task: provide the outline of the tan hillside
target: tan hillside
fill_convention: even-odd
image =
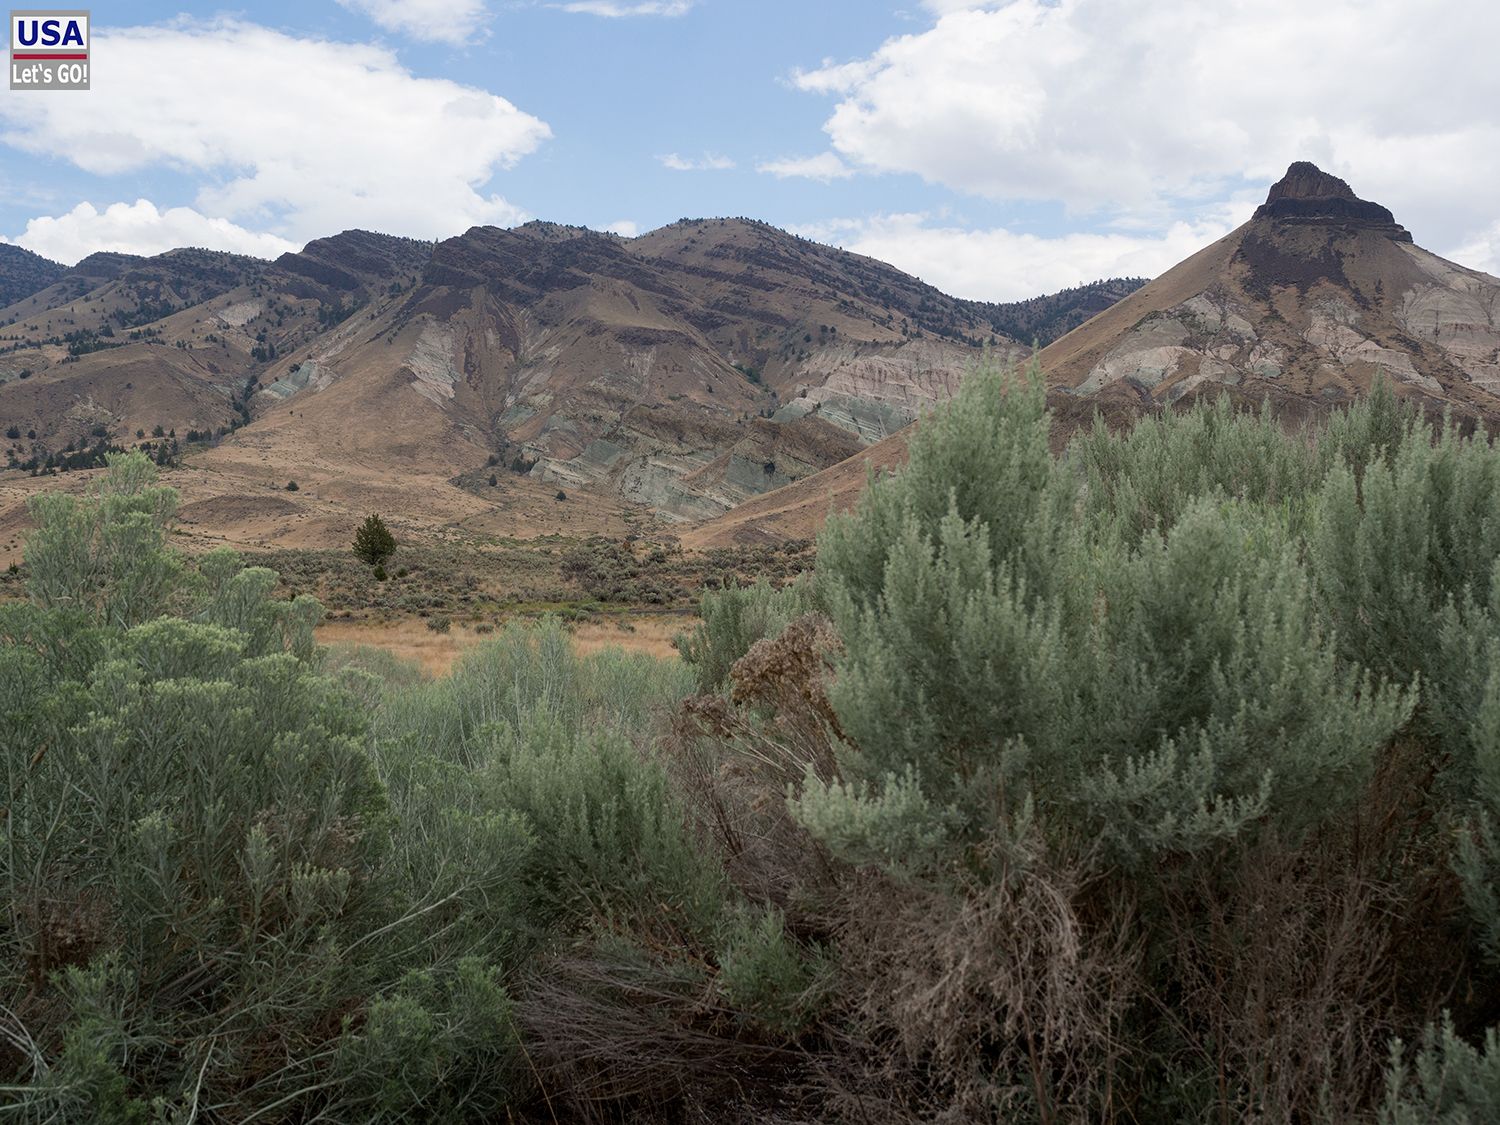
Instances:
[[[148,259],[119,254],[92,254],[54,283],[0,312],[0,425],[36,434],[17,449],[18,459],[109,435],[119,444],[133,443],[139,430],[150,436],[158,425],[184,439],[191,430],[212,434],[248,419],[241,405],[278,357],[320,336],[353,310],[396,301],[392,287],[407,288],[419,274],[430,248],[427,243],[348,231],[272,263],[220,252],[181,249]]]
[[[1121,383],[1153,403],[1171,402],[1200,387],[1226,384],[1289,403],[1317,404],[1342,401],[1365,390],[1377,373],[1385,373],[1403,393],[1491,417],[1500,410],[1500,279],[1456,265],[1418,247],[1384,208],[1356,199],[1346,184],[1306,164],[1295,165],[1251,221],[1047,348],[1042,357],[1052,385],[1085,396]]]
[[[345,466],[309,447],[293,466],[273,465],[251,450],[234,457],[190,458],[184,466],[166,471],[163,480],[180,491],[180,546],[196,551],[226,545],[239,549],[348,547],[358,524],[371,512],[381,513],[401,543],[480,542],[549,536],[618,538],[655,530],[649,514],[620,500],[598,495],[572,493],[558,500],[556,486],[522,480],[481,494],[454,487],[443,476],[372,471],[361,465]],[[60,489],[80,494],[101,469],[38,477],[15,472],[0,474],[0,568],[21,560],[30,521],[25,502],[39,491]],[[285,489],[294,479],[297,491]]]
[[[686,220],[634,239],[538,222],[512,230],[479,228],[435,245],[352,230],[273,262],[188,249],[150,258],[98,253],[0,313],[0,424],[13,473],[89,461],[100,444],[139,445],[173,462],[199,533],[247,543],[333,541],[367,508],[434,530],[485,527],[505,535],[602,530],[710,518],[834,465],[899,431],[927,407],[949,399],[983,347],[1013,359],[1028,352],[998,329],[1049,332],[1137,287],[1133,280],[1105,282],[1007,307],[957,300],[883,263],[809,242],[752,220]],[[50,485],[0,475],[13,498]]]
[[[868,442],[903,427],[927,404],[946,399],[983,343],[1017,350],[991,332],[979,306],[956,301],[888,267],[739,219],[681,223],[634,240],[536,222],[512,231],[481,227],[437,245],[419,286],[398,302],[324,336],[271,369],[253,403],[258,421],[234,439],[270,451],[314,436],[343,459],[460,476],[494,458],[503,475],[609,494],[679,519],[714,516],[753,496],[835,464]]]
[[[1459,416],[1500,423],[1500,279],[1454,264],[1418,247],[1384,207],[1357,198],[1347,184],[1302,161],[1293,165],[1252,219],[1045,348],[1040,356],[1059,430],[1058,441],[1098,412],[1115,422],[1209,393],[1228,393],[1252,403],[1267,399],[1288,417],[1306,416],[1364,392],[1381,375],[1430,410],[1452,409]],[[904,455],[904,434],[850,460],[692,530],[685,539],[700,546],[775,538],[802,538],[814,533],[829,510],[848,508],[863,488],[866,460],[896,464]]]

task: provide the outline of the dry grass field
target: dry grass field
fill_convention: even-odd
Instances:
[[[480,495],[457,487],[443,476],[401,471],[399,467],[352,464],[334,467],[310,449],[288,455],[284,449],[272,455],[226,447],[189,458],[182,467],[164,471],[161,480],[179,491],[179,545],[193,552],[226,545],[245,550],[346,548],[357,525],[372,511],[383,515],[400,542],[429,544],[494,538],[529,539],[551,535],[620,537],[668,530],[645,510],[606,496],[578,492],[558,501],[555,487],[508,474],[501,485]],[[20,558],[24,536],[31,525],[25,502],[40,490],[82,493],[103,470],[84,470],[34,478],[18,471],[0,472],[0,567]]]
[[[248,564],[268,567],[279,574],[278,596],[314,595],[328,614],[317,635],[323,645],[371,645],[417,663],[431,676],[444,676],[465,650],[510,622],[556,615],[565,622],[581,654],[613,646],[675,660],[672,638],[690,627],[703,590],[767,580],[783,584],[812,566],[811,542],[774,542],[686,551],[671,530],[601,517],[563,531],[490,513],[490,520],[442,524],[445,503],[460,491],[435,489],[427,522],[392,516],[398,547],[381,574],[358,561],[349,549],[358,503],[332,499],[333,488],[304,487],[292,493],[245,489],[238,495],[200,467],[164,473],[164,479],[184,494],[175,544],[191,556],[226,544],[242,551]],[[25,597],[24,542],[29,529],[25,499],[43,488],[82,493],[97,472],[84,471],[39,478],[0,474],[0,601]],[[364,494],[377,511],[411,511],[414,497]],[[607,511],[585,500],[571,510],[577,515]]]
[[[495,633],[493,627],[453,625],[447,632],[434,631],[418,618],[383,622],[328,620],[317,629],[318,643],[329,646],[368,646],[382,649],[404,660],[417,662],[430,677],[446,675],[464,652]],[[627,614],[601,616],[568,626],[576,650],[582,655],[609,648],[618,648],[662,659],[678,659],[672,638],[691,628],[697,618],[687,613],[643,615]]]

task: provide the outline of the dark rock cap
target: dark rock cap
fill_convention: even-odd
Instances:
[[[1290,165],[1284,177],[1271,187],[1267,199],[1268,204],[1283,199],[1327,199],[1338,198],[1352,200],[1358,198],[1345,180],[1324,172],[1311,162],[1297,161]]]
[[[1397,241],[1411,241],[1411,235],[1395,222],[1393,214],[1381,205],[1358,198],[1345,180],[1324,172],[1311,162],[1299,161],[1290,165],[1285,176],[1270,188],[1266,201],[1255,213],[1254,218],[1306,223],[1324,223],[1380,230]]]

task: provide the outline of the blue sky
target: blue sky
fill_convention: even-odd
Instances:
[[[1500,72],[1489,56],[1500,36],[1500,6],[1474,0],[1325,0],[1314,8],[1294,0],[905,0],[308,0],[220,6],[143,2],[94,5],[93,90],[86,93],[0,92],[0,236],[66,262],[98,248],[150,253],[186,243],[268,255],[353,226],[430,238],[534,217],[634,233],[686,216],[747,215],[883,258],[961,296],[1011,300],[1103,276],[1157,273],[1243,220],[1291,159],[1311,158],[1394,210],[1423,245],[1480,269],[1500,270]]]

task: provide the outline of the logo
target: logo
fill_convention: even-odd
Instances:
[[[89,11],[10,11],[10,90],[90,90]]]

